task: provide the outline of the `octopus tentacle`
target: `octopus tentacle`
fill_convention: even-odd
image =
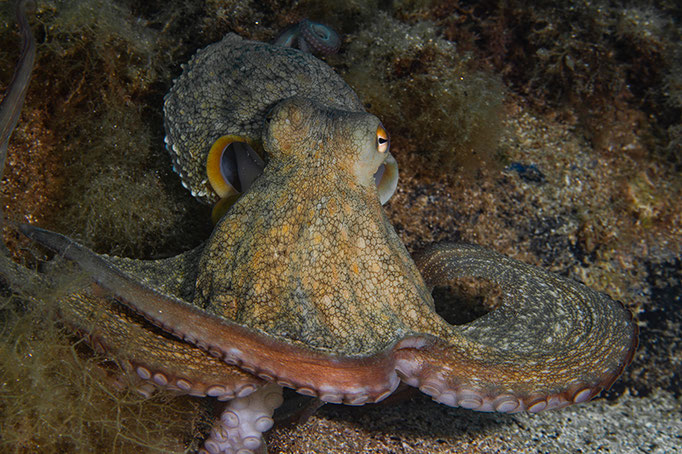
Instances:
[[[328,106],[354,112],[364,112],[364,106],[352,89],[325,63],[309,54],[295,50],[246,40],[229,33],[222,41],[213,44],[198,52],[190,61],[187,68],[175,82],[164,101],[165,142],[170,153],[175,171],[180,175],[183,184],[196,197],[208,203],[218,200],[206,178],[206,160],[213,143],[221,136],[234,135],[256,143],[262,138],[264,121],[267,113],[281,100],[294,96],[303,96]]]
[[[300,35],[298,43],[301,50],[319,54],[327,55],[337,53],[341,46],[341,40],[338,34],[329,26],[306,19],[299,22],[299,31]]]
[[[274,44],[279,46],[297,48],[302,51],[320,55],[328,55],[337,53],[341,46],[341,40],[338,34],[330,27],[307,19],[303,19],[298,23],[288,27],[274,40]]]
[[[94,285],[71,294],[60,301],[60,316],[66,324],[87,335],[88,342],[97,350],[111,354],[126,371],[134,373],[155,387],[195,396],[211,396],[223,401],[237,396],[246,396],[265,384],[262,380],[222,361],[191,345],[167,335],[158,329],[152,329],[144,319],[126,309],[112,299],[101,295],[103,291]]]
[[[213,428],[200,453],[221,454],[238,454],[255,452],[263,445],[262,434],[271,428],[274,422],[272,418],[274,411],[283,403],[282,388],[277,385],[271,384],[246,397],[240,397],[228,402],[217,423]]]
[[[489,279],[501,285],[507,293],[502,306],[478,320],[463,326],[444,325],[442,330],[405,337],[387,350],[363,357],[339,356],[327,351],[315,350],[290,340],[280,339],[202,311],[179,298],[164,294],[137,282],[105,259],[61,235],[23,224],[20,229],[30,237],[56,250],[85,269],[99,285],[114,293],[117,301],[135,310],[164,330],[224,361],[268,381],[292,388],[305,395],[317,396],[323,401],[358,405],[383,399],[397,387],[399,375],[408,385],[417,386],[439,402],[484,411],[538,411],[586,401],[610,385],[632,358],[637,341],[637,330],[628,311],[611,299],[580,284],[477,246],[440,244],[421,256],[418,263],[430,285],[439,284],[458,277],[471,276]]]
[[[245,327],[233,322],[202,311],[198,308],[178,298],[163,294],[136,281],[102,257],[62,235],[25,224],[18,226],[25,235],[57,251],[65,257],[76,262],[97,284],[116,295],[116,300],[141,314],[149,321],[171,334],[207,352],[211,355],[265,380],[295,389],[298,393],[317,397],[326,402],[360,405],[381,400],[390,394],[400,384],[390,349],[368,356],[356,357],[335,355],[331,352],[314,350],[301,344],[272,337],[263,332]]]
[[[285,29],[281,31],[279,35],[273,40],[273,44],[279,46],[285,47],[294,48],[298,45],[299,29],[299,23],[295,23],[286,27]]]
[[[535,412],[586,401],[608,388],[631,360],[637,345],[637,328],[629,311],[606,295],[573,281],[478,246],[470,245],[442,244],[431,248],[416,260],[429,285],[445,284],[452,279],[471,276],[489,279],[504,288],[505,296],[500,307],[469,324],[451,327],[451,333],[423,348],[407,348],[396,351],[398,370],[403,380],[443,403],[483,411],[514,412],[524,410]]]
[[[102,295],[103,291],[95,285],[88,285],[60,298],[59,315],[62,322],[85,336],[88,342],[96,351],[112,355],[126,372],[134,373],[154,388],[161,388],[195,396],[211,396],[221,400],[249,394],[266,382],[222,361],[191,345],[167,335],[159,330],[154,330],[140,317],[127,310],[113,300]],[[45,295],[45,289],[50,289],[50,293],[59,293],[59,288],[47,276],[34,272],[17,264],[7,257],[0,255],[0,278],[8,282],[13,289],[20,289],[30,297],[39,299],[35,289],[41,289],[41,294]],[[186,259],[190,262],[197,251],[195,250],[170,259],[177,265]],[[132,265],[135,261],[124,259],[118,259],[123,266]],[[144,265],[137,263],[136,270],[144,275]],[[148,385],[137,389],[144,394],[151,390]],[[147,273],[150,278],[154,275]]]

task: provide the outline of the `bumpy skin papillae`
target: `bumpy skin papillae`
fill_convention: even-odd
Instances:
[[[373,178],[386,153],[364,154],[366,149],[375,147],[378,119],[370,114],[335,110],[302,98],[292,98],[279,104],[272,114],[263,140],[270,160],[263,174],[217,226],[203,253],[194,304],[221,316],[314,349],[349,356],[367,356],[383,350],[403,337],[406,331],[404,320],[425,318],[431,309],[431,297],[410,257],[381,208]],[[356,174],[364,172],[365,181],[359,181]]]
[[[309,54],[293,49],[245,40],[235,34],[228,34],[224,39],[197,52],[188,63],[165,98],[164,111],[167,147],[173,159],[174,168],[193,195],[206,202],[214,202],[218,199],[207,183],[206,160],[212,144],[223,135],[238,135],[259,143],[265,114],[278,102],[291,96],[303,96],[329,106],[351,111],[365,111],[355,92],[327,65]]]

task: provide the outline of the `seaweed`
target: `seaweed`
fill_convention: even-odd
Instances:
[[[84,278],[63,268],[52,268],[52,276],[58,283],[54,288],[44,287],[38,288],[22,283],[23,289],[9,292],[5,286],[0,301],[0,416],[3,430],[0,440],[0,450],[13,453],[110,452],[183,452],[194,443],[194,449],[210,426],[209,416],[201,401],[186,397],[177,397],[168,393],[158,393],[149,397],[136,392],[138,384],[119,365],[92,351],[70,330],[58,321],[58,298]]]
[[[15,219],[28,219],[58,230],[68,231],[96,250],[142,257],[165,255],[193,246],[209,233],[211,227],[208,209],[199,205],[186,193],[171,170],[170,160],[163,147],[161,108],[162,98],[170,83],[170,54],[165,50],[173,44],[167,31],[156,30],[133,18],[130,11],[120,4],[96,0],[91,2],[46,2],[36,12],[41,44],[23,122],[9,151],[8,184],[2,189],[5,200],[18,194],[28,194],[19,201],[13,201],[9,215]],[[20,241],[10,233],[5,236],[10,243]]]
[[[519,0],[504,2],[488,0],[483,2],[431,0],[396,2],[397,16],[408,22],[433,21],[439,32],[445,39],[456,43],[460,50],[472,52],[476,58],[502,76],[505,83],[515,94],[521,95],[542,111],[571,111],[566,116],[575,115],[586,136],[592,140],[597,151],[612,152],[616,150],[630,153],[622,130],[613,127],[623,123],[623,115],[636,118],[637,135],[649,135],[646,150],[634,150],[632,155],[641,158],[645,156],[671,163],[677,171],[682,170],[682,152],[669,146],[675,139],[675,126],[680,124],[682,108],[679,101],[680,71],[680,46],[679,8],[664,1],[645,5],[609,3],[605,1],[583,2],[536,2],[531,6]]]

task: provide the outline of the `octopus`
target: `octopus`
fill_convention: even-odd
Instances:
[[[325,63],[298,49],[250,41],[231,34],[195,54],[164,100],[166,143],[183,184],[200,200],[211,203],[231,198],[208,240],[193,250],[162,260],[139,260],[98,254],[60,234],[25,224],[18,227],[24,234],[77,264],[90,279],[60,300],[61,316],[97,348],[109,353],[142,381],[141,389],[161,389],[224,401],[226,405],[201,449],[209,453],[251,453],[264,449],[263,435],[273,424],[273,411],[282,404],[283,387],[332,404],[361,405],[382,401],[401,387],[415,387],[441,404],[488,412],[537,412],[589,401],[613,383],[633,357],[637,342],[637,328],[624,305],[579,283],[477,245],[447,243],[431,246],[413,260],[381,207],[397,185],[397,166],[390,152],[390,138],[379,119],[366,111],[354,91]],[[502,300],[493,310],[468,324],[451,325],[436,312],[431,289],[464,278],[486,280],[502,289]]]

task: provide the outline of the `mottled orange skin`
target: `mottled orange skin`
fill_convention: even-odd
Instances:
[[[248,193],[233,206],[217,226],[203,253],[198,277],[194,304],[222,316],[273,335],[339,354],[360,355],[381,351],[417,327],[424,329],[422,321],[433,320],[431,295],[408,253],[382,210],[372,176],[387,154],[376,151],[376,136],[379,120],[368,113],[351,113],[330,109],[305,99],[292,99],[283,103],[273,112],[265,137],[265,148],[270,159],[264,173]]]

